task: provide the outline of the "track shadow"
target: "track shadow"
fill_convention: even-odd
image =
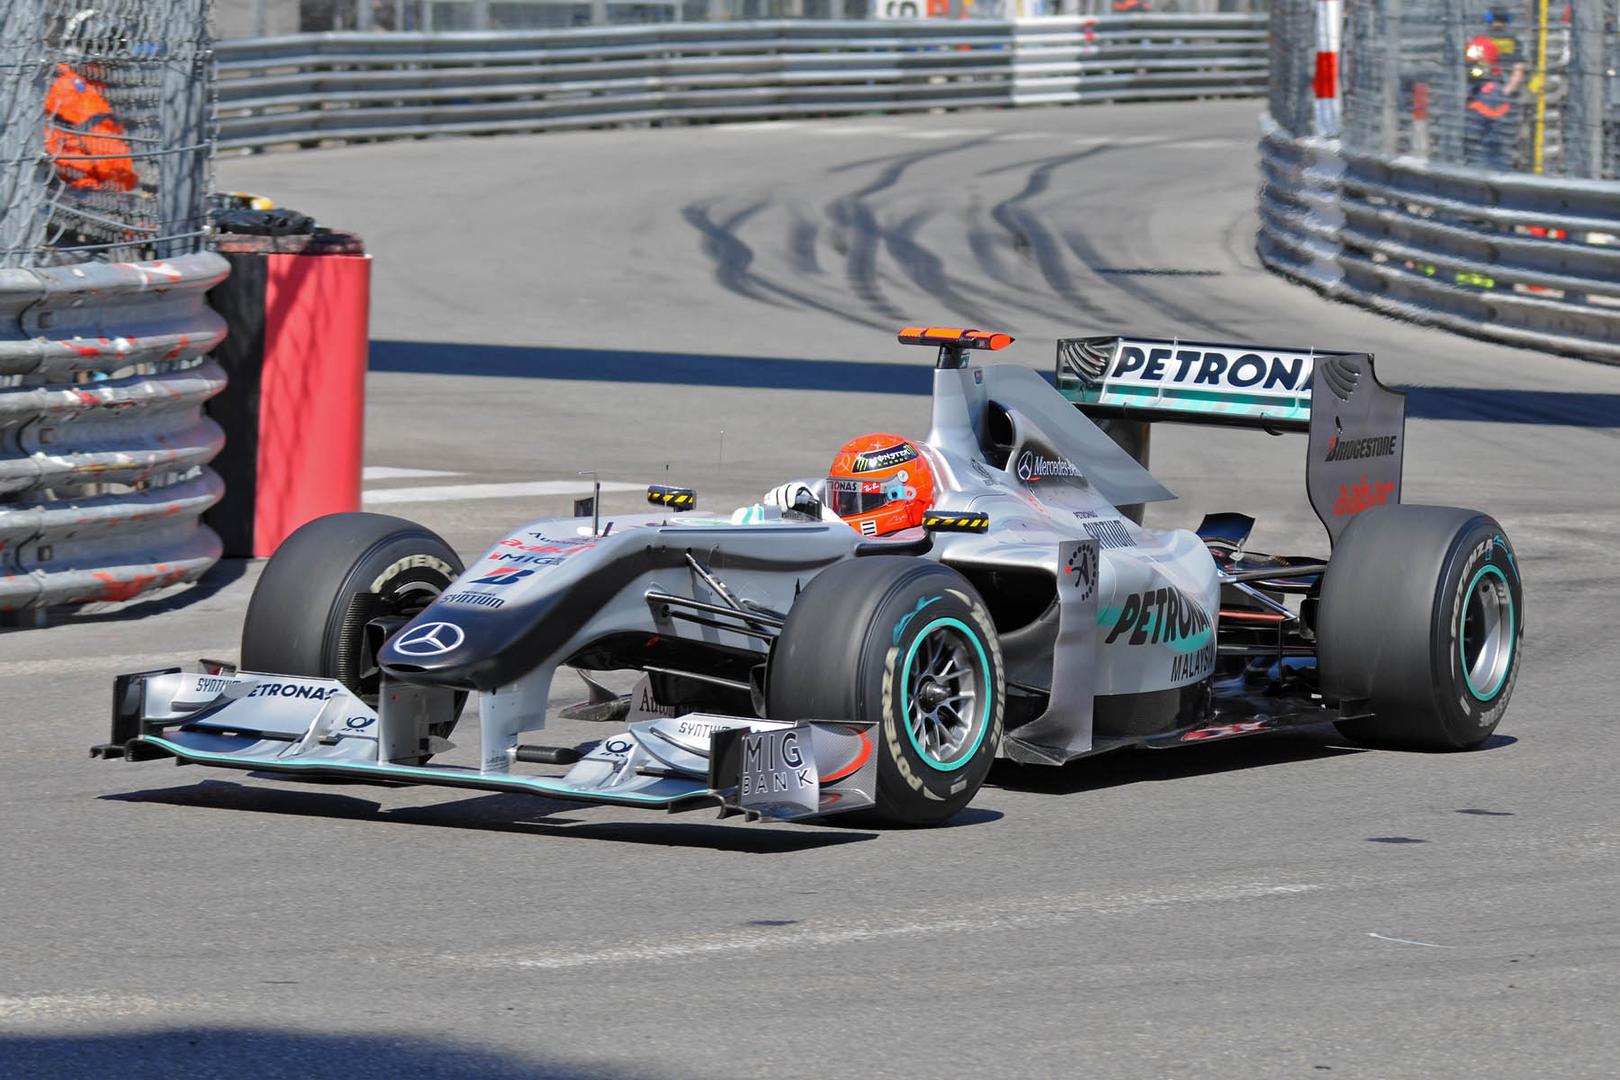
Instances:
[[[665,385],[840,391],[918,395],[930,393],[933,373],[928,365],[916,364],[691,354],[597,349],[470,345],[449,343],[372,341],[370,371],[641,383]]]
[[[0,1034],[0,1075],[33,1080],[81,1080],[88,1077],[117,1077],[121,1080],[173,1080],[178,1077],[277,1076],[300,1077],[389,1077],[395,1080],[477,1076],[483,1080],[626,1080],[651,1074],[608,1066],[567,1063],[464,1045],[414,1034],[382,1033],[371,1035],[278,1030],[265,1027],[186,1027],[157,1028],[129,1033]],[[63,995],[40,995],[60,1003]]]
[[[1006,815],[999,811],[973,806],[967,806],[941,824],[914,827],[930,831],[976,826],[1000,820]],[[859,812],[845,816],[833,816],[823,819],[819,824],[825,828],[845,830],[871,828]],[[878,826],[886,832],[903,832],[913,827],[907,826],[884,825]]]
[[[1418,386],[1405,387],[1408,416],[1429,419],[1500,423],[1570,426],[1588,428],[1620,428],[1620,394]]]
[[[930,393],[933,372],[927,364],[682,353],[541,346],[473,345],[460,343],[375,340],[370,343],[370,371],[379,372],[593,381],[763,389],[832,391],[916,395]],[[1408,418],[1620,429],[1620,394],[1425,386],[1405,387]],[[1050,355],[1033,349],[1024,355],[1042,362],[1035,369],[1051,378]]]
[[[254,787],[221,780],[205,780],[193,785],[102,795],[100,799],[390,824],[506,833],[670,847],[688,847],[749,854],[784,854],[876,839],[876,832],[748,825],[710,824],[655,818],[642,822],[593,822],[555,816],[584,809],[580,804],[527,795],[498,793],[429,806],[385,808],[378,802],[357,796],[327,792]]]
[[[998,760],[987,783],[1010,790],[1052,794],[1068,794],[1142,783],[1159,782],[1364,753],[1364,749],[1347,746],[1323,735],[1323,729],[1303,729],[1167,750],[1127,749],[1083,759],[1062,767],[1023,765]]]

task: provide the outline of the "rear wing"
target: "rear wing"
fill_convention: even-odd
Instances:
[[[1116,337],[1065,338],[1057,342],[1057,387],[1086,414],[1094,417],[1232,425],[1279,431],[1307,431],[1310,422],[1312,381],[1318,359],[1339,353],[1292,349],[1270,349],[1173,340]]]
[[[1308,435],[1306,482],[1310,502],[1334,541],[1356,513],[1372,506],[1400,502],[1406,394],[1389,389],[1376,378],[1372,354],[1309,349],[1285,349],[1115,336],[1060,339],[1057,344],[1057,389],[1083,413],[1096,419],[1234,426]]]

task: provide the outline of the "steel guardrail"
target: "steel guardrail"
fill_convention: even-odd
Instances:
[[[1401,317],[1513,344],[1620,363],[1620,182],[1562,179],[1344,152],[1336,140],[1291,136],[1266,115],[1262,119],[1258,251],[1267,267],[1332,295]]]
[[[1010,20],[828,21],[795,20],[574,28],[541,32],[459,33],[324,33],[220,43],[216,84],[220,149],[249,149],[448,134],[481,134],[676,122],[731,121],[957,108],[1258,95],[1265,91],[1269,52],[1265,15],[1154,15]]]
[[[226,385],[223,369],[207,356],[226,335],[224,320],[206,305],[205,292],[228,274],[228,264],[217,254],[196,254],[164,262],[79,264],[48,268],[0,270],[0,613],[96,601],[123,601],[147,591],[196,579],[220,558],[220,541],[199,519],[223,494],[223,483],[207,465],[224,445],[221,428],[201,413],[203,404]]]

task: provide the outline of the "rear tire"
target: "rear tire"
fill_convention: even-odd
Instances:
[[[1372,717],[1338,722],[1339,730],[1356,741],[1379,747],[1443,750],[1475,749],[1497,729],[1517,678],[1523,627],[1522,587],[1514,553],[1499,523],[1481,512],[1445,507],[1395,505],[1371,508],[1358,516],[1339,538],[1324,576],[1317,625],[1321,686],[1327,697],[1370,702]]]
[[[772,719],[863,720],[878,725],[877,807],[859,817],[880,825],[925,826],[943,823],[967,805],[982,784],[997,752],[1002,732],[1005,690],[1000,647],[989,612],[973,586],[955,571],[934,561],[875,555],[837,564],[819,573],[796,600],[772,652],[767,688],[767,715]]]
[[[461,560],[437,534],[406,519],[359,512],[328,515],[308,522],[289,536],[273,554],[255,586],[243,627],[240,664],[244,670],[336,679],[375,710],[381,682],[375,652],[383,642],[368,639],[365,626],[374,618],[393,615],[413,617],[441,593],[464,570]],[[429,725],[430,735],[448,739],[467,696],[456,694],[450,720]]]

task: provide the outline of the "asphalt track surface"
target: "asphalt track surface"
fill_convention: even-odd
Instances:
[[[104,737],[111,674],[199,655],[231,655],[256,568],[229,563],[190,593],[6,636],[0,666],[5,741],[0,763],[0,1074],[10,1077],[537,1076],[1613,1077],[1620,1054],[1620,798],[1614,778],[1620,371],[1404,325],[1273,279],[1253,256],[1256,103],[1051,110],[393,144],[224,161],[219,185],[256,190],[365,236],[376,261],[367,453],[375,490],[425,489],[374,504],[438,528],[469,557],[510,521],[565,512],[567,496],[465,486],[671,477],[696,483],[708,507],[736,505],[784,478],[818,472],[841,439],[869,429],[925,432],[927,356],[893,343],[903,322],[967,323],[1017,334],[1009,359],[1046,369],[1059,333],[1111,331],[1372,349],[1386,381],[1413,388],[1405,500],[1486,508],[1516,542],[1527,588],[1528,634],[1513,706],[1488,750],[1449,756],[1355,751],[1326,730],[1095,759],[1062,770],[1004,769],[950,828],[904,833],[737,824],[443,790],[278,782],[240,773],[88,761],[84,748]],[[1321,550],[1303,495],[1303,440],[1172,427],[1156,436],[1155,468],[1182,500],[1152,508],[1150,521],[1191,524],[1212,508],[1260,516],[1259,547]]]

